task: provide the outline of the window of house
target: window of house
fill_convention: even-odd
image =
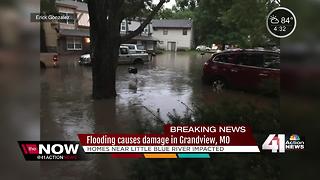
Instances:
[[[61,15],[65,16],[69,16],[71,18],[67,19],[63,19],[62,18],[61,23],[70,24],[75,24],[76,15],[73,13],[60,12]]]
[[[80,38],[68,38],[67,41],[67,50],[82,50],[82,39]]]
[[[163,30],[163,35],[168,35],[168,30],[166,29]]]
[[[121,31],[126,31],[126,24],[127,23],[123,22],[121,24]]]
[[[159,41],[159,44],[164,44],[164,41]]]
[[[187,29],[183,29],[183,33],[181,34],[186,35],[187,35]]]

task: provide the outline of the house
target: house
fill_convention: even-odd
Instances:
[[[144,29],[141,34],[131,39],[128,43],[130,43],[145,46],[143,47],[147,50],[155,50],[155,49],[157,45],[158,39],[154,38],[153,36],[153,32],[152,25],[150,24],[148,24]],[[131,32],[135,30],[142,24],[145,19],[143,18],[137,18],[133,19],[124,19],[121,24],[120,29],[121,36]]]
[[[188,50],[192,48],[193,46],[193,35],[192,20],[180,19],[175,20],[171,19],[170,20],[166,19],[161,19],[159,20],[152,20],[153,34],[154,38],[159,40],[158,47],[161,49],[172,51],[183,50]]]
[[[90,26],[88,9],[87,4],[80,1],[63,0],[56,0],[56,8],[59,13],[65,15],[70,15],[76,18],[69,20],[65,20],[58,23],[57,50],[58,52],[63,54],[70,53],[78,53],[88,52],[90,48],[90,34],[89,30]]]
[[[56,9],[60,14],[72,16],[76,18],[70,20],[66,20],[58,22],[44,22],[44,28],[46,36],[46,46],[49,51],[55,51],[61,54],[77,53],[81,54],[90,51],[90,26],[88,8],[86,3],[82,0],[56,0]],[[147,50],[153,50],[157,45],[157,41],[152,35],[152,27],[149,23],[141,34],[131,39],[128,43],[132,43],[144,46]],[[120,28],[120,34],[124,35],[128,33],[137,29],[144,20],[140,18],[136,18],[131,20],[126,19],[122,21]]]

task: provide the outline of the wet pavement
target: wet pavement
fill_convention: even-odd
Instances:
[[[143,122],[150,119],[154,119],[154,115],[159,115],[164,121],[168,120],[167,113],[175,110],[179,115],[186,111],[186,106],[191,107],[193,103],[198,104],[210,104],[221,98],[230,98],[242,101],[249,101],[262,106],[267,106],[275,100],[266,97],[262,97],[258,95],[228,90],[220,94],[214,93],[211,87],[201,84],[202,65],[210,55],[201,56],[199,53],[189,52],[183,53],[165,53],[157,56],[149,63],[142,65],[136,65],[138,72],[136,76],[128,73],[128,67],[133,65],[119,65],[117,71],[117,82],[116,87],[118,96],[115,99],[94,101],[91,98],[91,68],[86,66],[79,66],[77,63],[77,56],[66,56],[60,57],[60,67],[55,69],[47,69],[41,72],[41,140],[77,140],[77,133],[134,133],[141,130]],[[125,179],[128,172],[128,164],[129,160],[119,159],[113,159],[108,155],[94,155],[90,161],[80,162],[41,162],[42,174],[45,179]]]

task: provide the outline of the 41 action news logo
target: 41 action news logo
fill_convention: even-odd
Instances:
[[[265,141],[262,146],[262,149],[265,150],[271,150],[273,154],[274,153],[285,153],[285,151],[300,151],[305,149],[305,142],[304,137],[297,135],[299,134],[294,134],[286,136],[285,134],[270,134]]]
[[[18,141],[18,143],[22,152],[24,156],[25,160],[36,161],[71,161],[86,160],[85,153],[79,143],[80,142],[74,141]]]

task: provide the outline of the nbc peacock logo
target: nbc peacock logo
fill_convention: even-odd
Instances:
[[[291,134],[287,140],[286,138],[285,145],[285,149],[289,151],[304,150],[305,146],[304,138],[303,137],[298,135],[299,134]]]
[[[295,134],[292,134],[289,139],[291,141],[299,141],[300,139],[299,135]]]

